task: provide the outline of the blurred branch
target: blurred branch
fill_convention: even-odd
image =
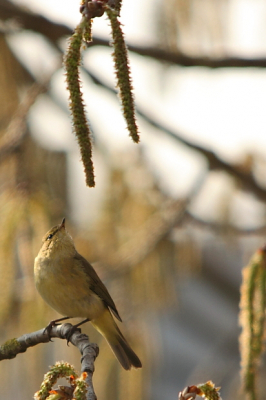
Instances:
[[[129,50],[137,54],[173,64],[186,67],[205,67],[214,69],[215,68],[245,68],[249,67],[266,68],[266,58],[250,58],[228,57],[221,58],[201,57],[193,57],[178,53],[179,54],[166,51],[157,47],[147,46],[138,46],[127,44],[128,50]],[[53,22],[42,16],[34,13],[27,9],[16,5],[7,0],[1,0],[0,5],[0,19],[4,21],[13,20],[18,23],[20,28],[32,30],[41,34],[46,37],[57,46],[57,41],[64,36],[68,36],[72,35],[72,29],[63,24]],[[92,42],[87,46],[102,46],[109,47],[110,45],[109,40],[94,37]]]
[[[216,233],[220,233],[229,232],[236,235],[258,235],[265,236],[266,230],[266,226],[264,225],[259,227],[251,228],[239,228],[230,224],[226,224],[207,221],[204,220],[194,215],[187,210],[186,210],[183,222],[191,222],[194,224],[204,228],[207,228],[216,232]]]
[[[181,224],[186,214],[186,210],[189,204],[197,194],[205,181],[206,174],[204,173],[196,182],[186,199],[169,202],[161,209],[154,213],[137,231],[118,251],[108,257],[108,267],[105,271],[111,271],[112,276],[115,272],[116,279],[119,274],[123,275],[127,273],[144,259],[149,254],[150,254],[161,241],[170,234],[173,228]]]
[[[73,331],[73,325],[68,323],[51,327],[50,338],[44,333],[44,329],[24,335],[16,339],[9,340],[0,347],[0,361],[2,360],[15,358],[17,354],[25,352],[30,347],[43,343],[48,343],[51,338],[68,339],[69,334]],[[87,373],[86,381],[88,386],[87,400],[96,400],[96,396],[93,389],[92,378],[94,371],[94,362],[99,353],[98,344],[90,343],[87,335],[81,333],[80,329],[76,328],[70,337],[69,340],[72,344],[78,348],[82,356],[81,361],[81,371]]]
[[[44,83],[34,83],[27,92],[18,109],[10,123],[5,133],[0,140],[0,162],[2,162],[5,158],[18,149],[22,142],[24,137],[27,133],[26,120],[28,112],[30,108],[34,103],[39,95],[46,92],[48,88],[49,77],[48,81]]]
[[[175,140],[189,148],[198,152],[206,158],[209,166],[209,170],[222,170],[226,172],[230,175],[237,179],[241,184],[244,189],[253,193],[260,199],[264,201],[266,200],[266,190],[259,186],[256,181],[251,171],[247,172],[241,169],[241,166],[237,165],[233,165],[226,162],[222,160],[213,152],[203,147],[185,139],[183,135],[178,132],[168,128],[157,120],[154,116],[150,117],[146,112],[140,109],[140,107],[136,106],[136,110],[139,115],[147,122],[154,127],[162,131]],[[116,90],[95,76],[92,72],[85,68],[86,73],[90,76],[94,83],[103,87],[110,92],[116,94]]]
[[[192,57],[184,54],[178,53],[169,52],[164,50],[157,47],[149,46],[140,46],[129,44],[127,43],[128,50],[139,55],[152,58],[161,61],[185,67],[204,67],[213,69],[222,68],[244,68],[251,67],[262,68],[266,68],[266,58],[250,58],[228,57],[221,58],[201,57]],[[92,42],[88,44],[88,47],[97,46],[109,46],[108,40],[103,39],[95,37]]]
[[[147,255],[151,253],[158,243],[170,233],[173,227],[179,224],[184,216],[185,211],[187,204],[187,200],[182,201],[177,201],[167,205],[164,210],[160,210],[151,217],[148,220],[132,237],[128,242],[121,246],[119,250],[109,257],[108,264],[112,267],[107,269],[111,271],[113,275],[115,271],[116,278],[119,273],[124,274],[129,272],[131,268],[133,268],[141,262]]]
[[[43,35],[55,43],[63,36],[72,34],[72,30],[68,27],[62,24],[57,23],[53,22],[42,16],[32,12],[25,7],[20,7],[13,3],[7,0],[0,0],[0,20],[11,22],[10,21],[17,23],[17,27],[15,28],[28,29],[37,32]]]

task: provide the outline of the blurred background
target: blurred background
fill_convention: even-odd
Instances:
[[[88,117],[93,133],[96,188],[87,189],[77,144],[72,131],[62,57],[74,28],[80,20],[79,1],[51,0],[0,0],[0,298],[0,342],[40,329],[58,315],[45,304],[35,290],[33,279],[33,264],[46,231],[66,217],[67,229],[74,238],[78,251],[92,263],[110,291],[124,322],[121,328],[144,364],[141,371],[124,372],[104,341],[88,324],[81,329],[101,346],[94,376],[95,391],[99,399],[175,399],[185,386],[212,380],[221,388],[222,399],[241,399],[239,372],[238,327],[238,310],[241,270],[256,249],[263,244],[266,231],[266,112],[266,2],[261,0],[123,0],[121,20],[128,45],[141,140],[139,145],[133,144],[127,133],[115,87],[109,23],[104,16],[93,21],[94,42],[84,50],[81,76]],[[48,367],[57,361],[65,360],[80,368],[80,357],[76,348],[66,346],[65,341],[56,341],[34,347],[10,361],[2,361],[0,365],[1,381],[0,398],[24,400],[36,392]]]

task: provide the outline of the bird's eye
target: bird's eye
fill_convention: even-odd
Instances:
[[[47,238],[47,240],[50,240],[53,236],[53,234],[50,234]]]

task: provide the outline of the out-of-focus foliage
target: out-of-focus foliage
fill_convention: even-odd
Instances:
[[[65,155],[61,153],[53,153],[43,149],[33,141],[26,126],[27,115],[20,115],[26,102],[32,100],[27,98],[27,93],[33,83],[32,78],[14,57],[6,43],[5,36],[0,34],[0,125],[1,129],[0,148],[0,259],[0,285],[1,289],[0,306],[1,341],[15,336],[19,336],[25,332],[38,329],[49,317],[44,305],[37,295],[33,281],[33,262],[41,243],[42,237],[54,219],[59,219],[66,208],[66,178]],[[24,388],[25,398],[33,389],[32,382],[37,371],[41,370],[38,359],[45,359],[43,349],[39,348],[35,355],[29,354],[25,359],[17,377],[12,364],[0,363],[1,374],[6,385],[2,385],[1,396],[8,398],[17,397],[18,393],[13,380],[24,381]]]
[[[243,270],[243,282],[241,288],[240,315],[240,322],[242,329],[240,337],[241,367],[241,372],[244,388],[248,397],[255,399],[258,398],[258,372],[261,361],[262,355],[264,349],[263,342],[265,334],[265,319],[266,297],[265,289],[266,279],[265,247],[257,251],[252,258],[247,266]]]

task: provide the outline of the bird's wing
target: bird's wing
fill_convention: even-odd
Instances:
[[[106,287],[100,279],[96,272],[90,263],[82,256],[78,253],[77,252],[74,258],[77,259],[85,272],[88,275],[90,283],[90,289],[96,293],[104,302],[106,305],[112,312],[117,319],[122,322],[122,320],[116,308],[115,304],[110,295]]]

